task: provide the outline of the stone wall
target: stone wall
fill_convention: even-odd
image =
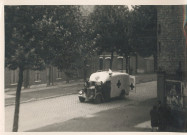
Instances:
[[[157,43],[158,47],[158,69],[167,73],[168,74],[175,74],[178,69],[181,68],[182,71],[184,71],[184,52],[185,44],[183,26],[183,6],[158,6],[157,14],[158,34],[157,33],[158,39]]]

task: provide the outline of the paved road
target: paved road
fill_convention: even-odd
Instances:
[[[33,101],[59,96],[66,95],[74,93],[79,93],[77,92],[83,88],[83,80],[74,80],[76,81],[72,81],[68,84],[61,82],[55,85],[56,86],[45,87],[47,86],[43,84],[34,86],[29,89],[22,89],[21,96],[21,103]],[[5,90],[5,106],[15,105],[14,104],[15,102],[16,88],[8,88],[6,89]],[[147,74],[143,75],[136,75],[136,83],[143,83],[151,81],[156,80],[156,75],[154,74]]]
[[[129,97],[123,100],[115,100],[111,102],[97,105],[90,103],[80,103],[78,100],[77,95],[71,95],[65,96],[49,99],[38,101],[21,104],[20,108],[20,112],[19,131],[25,131],[34,129],[57,123],[65,122],[74,118],[81,117],[89,117],[99,112],[117,108],[122,108],[126,106],[130,106],[133,104],[137,104],[145,100],[151,99],[156,97],[156,83],[154,80],[153,82],[143,83],[137,85],[136,93],[130,93]],[[7,106],[5,109],[5,131],[11,131],[13,119],[14,106]]]
[[[142,132],[142,131],[146,132],[150,132],[151,130],[150,118],[149,111],[152,107],[152,105],[156,102],[156,98],[152,99],[150,99],[142,102],[136,103],[132,103],[125,106],[121,106],[117,108],[113,108],[108,110],[102,111],[92,114],[87,115],[82,117],[77,117],[64,122],[57,123],[49,125],[39,128],[32,130],[27,131],[30,132],[121,132],[119,131],[128,132],[126,131],[135,132]]]

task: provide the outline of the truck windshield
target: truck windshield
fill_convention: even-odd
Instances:
[[[90,81],[89,84],[89,86],[95,86],[96,83],[92,81]]]

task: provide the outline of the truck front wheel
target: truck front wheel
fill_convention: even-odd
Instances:
[[[98,96],[97,94],[94,100],[94,103],[97,104],[101,103],[102,101],[102,97],[99,93]]]
[[[79,97],[79,101],[81,102],[85,102],[85,98]]]

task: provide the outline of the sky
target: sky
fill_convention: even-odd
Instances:
[[[90,12],[92,12],[94,8],[94,5],[82,5],[82,8],[89,13]],[[130,10],[132,9],[131,5],[127,5]]]

